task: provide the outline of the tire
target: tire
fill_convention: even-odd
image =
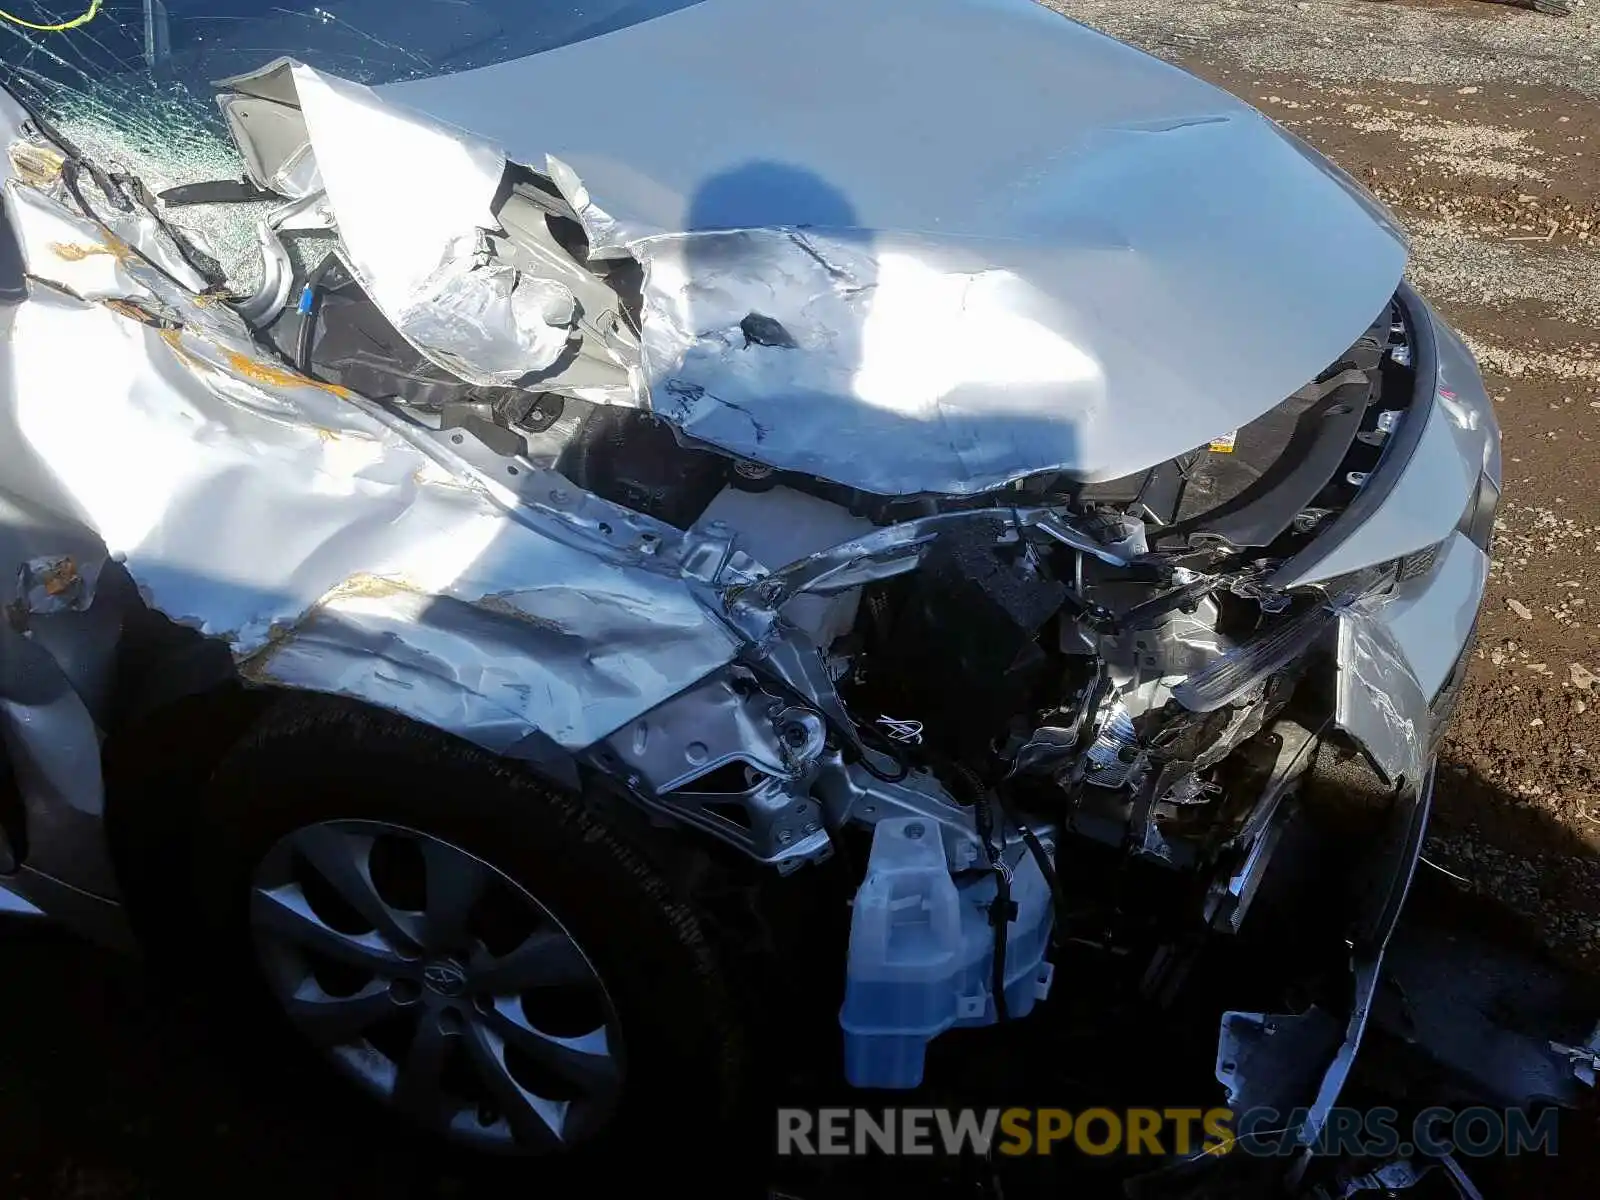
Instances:
[[[428,855],[459,851],[510,880],[491,879],[494,897],[517,903],[517,889],[526,889],[559,930],[570,935],[602,984],[607,1052],[619,1061],[620,1088],[574,1146],[558,1140],[551,1159],[587,1169],[629,1161],[617,1152],[650,1149],[654,1163],[704,1152],[732,1125],[741,1099],[745,1038],[702,923],[638,852],[588,811],[582,800],[472,746],[388,713],[330,697],[296,696],[277,704],[221,762],[202,798],[195,836],[195,877],[200,906],[226,959],[226,976],[251,993],[259,1018],[313,1048],[284,1008],[273,927],[263,923],[263,894],[286,858],[284,846],[322,845],[331,835],[371,846],[369,882],[376,884],[379,846],[411,842]],[[452,1006],[448,1014],[459,1034],[463,1011],[474,1027],[453,1045],[467,1045],[494,1005],[483,993],[446,1002],[438,988],[458,986],[451,962],[429,960],[427,980],[415,974],[428,1004]],[[514,1128],[510,1145],[464,1139],[458,1126],[432,1131],[453,1150],[495,1148],[520,1156],[531,1148]],[[368,1093],[391,1109],[398,1101],[374,1085]],[[420,942],[409,950],[421,960],[434,952]],[[485,954],[477,931],[460,935]],[[323,1046],[320,1057],[350,1061]]]

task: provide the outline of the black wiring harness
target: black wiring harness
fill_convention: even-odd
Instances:
[[[1037,834],[1023,821],[1007,810],[998,793],[985,786],[976,772],[965,765],[955,764],[952,769],[961,780],[972,802],[975,826],[996,879],[996,896],[989,912],[995,939],[991,985],[994,994],[997,1023],[1009,1020],[1005,988],[1008,927],[1018,914],[1018,908],[1011,896],[1012,871],[1003,858],[1005,827],[1008,823],[1016,829],[1050,889],[1055,917],[1055,939],[1058,943],[1069,914],[1066,897],[1053,862]]]

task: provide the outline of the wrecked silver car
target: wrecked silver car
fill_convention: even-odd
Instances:
[[[522,1153],[573,1148],[736,1107],[784,991],[818,997],[800,1016],[837,1029],[833,1062],[855,1088],[912,1089],[949,1029],[1020,1021],[1045,999],[1108,1018],[1126,990],[1180,1011],[1195,965],[1310,907],[1269,987],[1221,988],[1205,1053],[1217,1096],[1300,1109],[1308,1145],[1351,1070],[1428,819],[1434,760],[1481,602],[1500,478],[1497,426],[1470,353],[1402,279],[1407,248],[1391,218],[1355,184],[1265,117],[1200,81],[1023,0],[777,0],[452,6],[448,36],[430,5],[240,6],[224,23],[172,0],[62,36],[3,26],[0,410],[5,470],[0,705],[8,770],[0,895],[12,912],[50,915],[115,945],[194,930],[347,1078],[457,1144]]]

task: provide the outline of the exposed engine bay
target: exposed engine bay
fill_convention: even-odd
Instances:
[[[551,179],[511,167],[483,262],[563,279],[582,300],[575,319],[567,349],[539,382],[467,383],[396,331],[338,251],[279,291],[301,302],[283,306],[267,333],[306,376],[382,401],[398,416],[562,477],[579,489],[722,547],[726,610],[760,650],[626,724],[585,756],[649,812],[699,830],[784,873],[829,857],[853,828],[871,833],[870,857],[856,901],[844,1012],[846,1075],[860,1087],[909,1087],[921,1081],[925,1044],[946,1027],[1022,1017],[1051,990],[1051,940],[1092,930],[1112,944],[1104,895],[1081,887],[1065,866],[1078,844],[1170,873],[1190,911],[1180,922],[1228,936],[1242,928],[1303,777],[1329,734],[1336,612],[1430,569],[1426,553],[1293,594],[1272,587],[1272,577],[1358,498],[1417,394],[1411,335],[1398,297],[1336,362],[1270,412],[1196,450],[1129,477],[1085,484],[1057,471],[970,496],[883,495],[727,454],[647,410],[595,401],[596,390],[626,386],[622,362],[639,336],[639,265],[629,259],[591,260],[585,231]],[[1176,990],[1185,966],[1160,938],[1148,946],[1155,989]],[[793,345],[781,323],[752,311],[738,327],[748,346]]]

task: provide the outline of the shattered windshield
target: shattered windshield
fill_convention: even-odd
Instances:
[[[288,0],[0,0],[0,82],[90,158],[138,177],[153,193],[185,183],[241,177],[243,167],[215,101],[215,81],[254,70],[285,55],[350,80],[373,85],[478,68],[584,40],[690,6],[694,0],[333,0],[315,5]],[[210,249],[236,285],[251,285],[255,206],[234,206],[229,210],[187,214],[184,222]]]

